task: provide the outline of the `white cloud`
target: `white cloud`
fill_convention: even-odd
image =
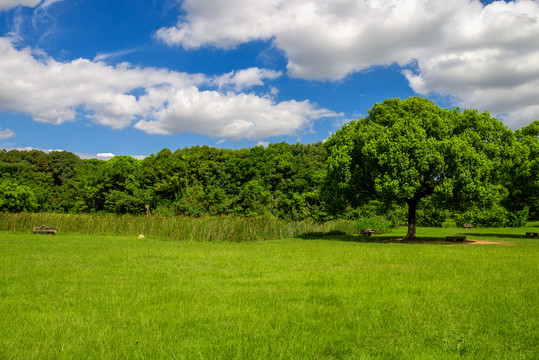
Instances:
[[[293,100],[277,103],[269,99],[250,94],[221,93],[216,91],[200,91],[192,86],[191,88],[179,89],[169,98],[169,106],[158,111],[155,115],[155,120],[140,120],[135,127],[148,133],[159,134],[167,134],[182,131],[189,131],[201,133],[214,137],[238,140],[243,138],[254,139],[262,139],[272,136],[293,134],[309,125],[313,120],[325,117],[330,117],[339,115],[329,110],[316,108],[308,101],[297,102]],[[164,92],[169,93],[165,88]]]
[[[18,6],[32,7],[33,8],[39,5],[40,8],[45,8],[56,2],[63,1],[61,0],[0,0],[0,11],[5,11]]]
[[[37,121],[58,124],[68,121],[74,121],[79,117],[89,115],[93,122],[119,129],[135,124],[136,128],[152,134],[168,134],[189,131],[211,136],[230,139],[260,139],[271,136],[289,134],[309,126],[312,121],[324,117],[339,115],[329,110],[320,109],[307,101],[289,101],[277,103],[269,99],[252,94],[241,94],[210,89],[218,83],[240,89],[259,84],[265,79],[271,79],[279,75],[274,71],[254,68],[235,72],[228,77],[212,79],[200,74],[193,75],[155,68],[137,68],[125,63],[113,66],[84,59],[79,59],[64,63],[35,52],[28,48],[17,49],[10,38],[2,37],[0,41],[0,109],[28,113]]]
[[[43,8],[47,7],[53,4],[54,3],[59,2],[64,0],[45,0],[41,3],[40,7]]]
[[[131,49],[127,49],[106,53],[99,53],[95,56],[93,60],[94,62],[105,61],[110,59],[119,57],[133,53],[139,50],[139,48],[133,48]]]
[[[68,63],[60,63],[48,57],[38,61],[30,49],[17,50],[9,38],[0,38],[0,108],[32,114],[35,120],[57,124],[75,120],[80,107],[95,114],[93,121],[119,129],[126,127],[138,116],[150,111],[154,105],[159,106],[163,104],[154,104],[146,99],[138,100],[128,92],[140,87],[159,86],[163,84],[180,87],[204,81],[201,76],[170,72],[166,70],[149,68],[143,69],[130,67],[127,63],[113,67],[99,62],[94,62],[84,59],[78,59]]]
[[[112,153],[98,153],[97,155],[96,153],[96,158],[102,160],[108,160],[114,157],[116,155]]]
[[[447,1],[425,0],[289,0],[285,2],[281,0],[183,0],[182,7],[185,12],[174,27],[160,29],[156,36],[171,45],[177,44],[189,49],[205,46],[214,46],[227,49],[252,40],[270,40],[274,46],[284,51],[288,61],[287,69],[291,76],[309,79],[340,79],[351,73],[363,70],[375,65],[398,64],[402,66],[415,65],[415,70],[403,72],[414,91],[420,94],[436,93],[452,96],[460,106],[486,109],[503,116],[512,127],[520,127],[539,117],[537,106],[539,80],[539,0],[496,1],[484,7],[479,0],[457,0]]]
[[[0,140],[3,140],[11,138],[15,136],[15,132],[13,130],[9,129],[1,130],[1,127],[0,129]]]
[[[35,7],[41,3],[41,0],[0,0],[0,11],[4,11],[19,6]]]
[[[440,38],[439,24],[469,0],[460,0],[448,2],[438,2],[419,0],[388,0],[384,1],[354,0],[329,1],[325,0],[260,0],[255,2],[246,0],[185,0],[182,6],[186,13],[175,27],[158,29],[157,36],[168,44],[178,44],[188,49],[209,45],[226,49],[251,40],[273,40],[274,45],[284,51],[289,60],[288,69],[291,75],[304,78],[340,79],[351,72],[367,68],[373,64],[406,63],[425,47],[436,43]]]
[[[104,161],[109,160],[116,156],[115,154],[109,153],[88,154],[82,153],[75,153],[79,158],[84,159],[91,159],[106,160]],[[126,155],[135,159],[142,160],[147,157],[144,155]]]
[[[213,81],[220,88],[225,88],[231,86],[240,91],[247,88],[264,85],[264,79],[272,80],[282,75],[281,72],[265,69],[261,69],[256,67],[252,67],[247,69],[233,71],[219,76],[216,76]]]
[[[264,141],[260,141],[255,145],[257,146],[261,146],[265,148],[267,148],[269,146],[269,142]]]

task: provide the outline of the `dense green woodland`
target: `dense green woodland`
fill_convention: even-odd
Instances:
[[[352,145],[346,156],[335,150],[350,135],[355,138],[354,131],[369,131],[371,135],[358,142],[377,139],[378,143],[370,143],[360,156],[365,166],[367,158],[380,164],[388,161],[383,152],[395,152],[394,145],[407,141],[418,144],[415,148],[405,146],[412,160],[421,146],[429,146],[429,142],[422,143],[421,138],[429,140],[429,132],[399,133],[402,139],[393,133],[382,133],[378,125],[360,125],[370,123],[366,120],[347,124],[325,143],[291,145],[282,143],[237,150],[219,149],[206,146],[180,149],[173,152],[166,148],[142,160],[124,156],[117,156],[107,161],[92,159],[84,160],[69,152],[55,152],[4,150],[0,152],[0,211],[12,212],[33,211],[37,212],[147,214],[146,204],[153,215],[236,215],[249,216],[270,215],[289,220],[323,221],[337,217],[356,218],[385,218],[396,224],[406,224],[408,211],[405,201],[386,201],[401,196],[395,191],[403,187],[398,181],[387,177],[371,178],[369,167],[360,171]],[[439,197],[433,187],[421,192],[422,201],[417,203],[417,224],[421,226],[438,226],[451,217],[459,223],[468,222],[486,226],[517,226],[527,219],[539,219],[539,120],[515,133],[490,116],[473,112],[476,123],[460,123],[459,134],[474,134],[480,130],[480,123],[490,121],[491,135],[496,136],[503,132],[503,147],[492,147],[500,138],[476,137],[486,153],[504,166],[490,167],[488,180],[493,183],[483,201],[476,199],[475,205],[462,208],[448,206],[448,201]],[[327,180],[339,176],[337,163],[346,160],[346,171],[354,181],[346,186]],[[446,193],[448,185],[442,179],[452,168],[448,165],[428,181],[442,183]],[[370,112],[370,118],[382,110],[375,107]],[[371,191],[367,182],[372,180],[377,191]],[[478,177],[476,181],[484,181],[481,174],[467,174]],[[452,157],[461,156],[457,146]],[[407,180],[407,170],[403,169],[402,179]],[[342,196],[351,191],[359,196]],[[467,114],[455,109],[454,114]],[[461,203],[460,199],[454,199],[453,203]],[[432,154],[427,147],[423,152]],[[456,188],[457,181],[449,185]],[[427,163],[423,168],[432,169]]]
[[[280,143],[264,147],[259,146],[248,149],[235,150],[219,149],[205,146],[180,149],[173,152],[165,149],[142,160],[138,160],[127,156],[117,156],[107,161],[91,159],[82,160],[70,152],[12,151],[0,151],[0,210],[12,212],[39,211],[79,213],[106,212],[121,214],[146,214],[145,205],[149,205],[152,214],[172,215],[183,214],[192,216],[229,214],[251,216],[269,214],[288,219],[324,218],[319,191],[324,171],[325,150],[322,144],[309,145]]]

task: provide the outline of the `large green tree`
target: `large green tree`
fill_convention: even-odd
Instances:
[[[438,205],[450,208],[461,208],[467,205],[486,206],[499,202],[506,194],[505,188],[498,184],[497,178],[511,162],[511,148],[515,141],[514,133],[486,112],[480,113],[474,110],[442,109],[427,99],[414,97],[405,100],[390,99],[373,106],[366,117],[346,124],[325,142],[328,152],[327,173],[323,188],[324,198],[330,211],[337,213],[347,206],[356,207],[374,198],[389,203],[407,204],[408,208],[408,227],[407,238],[416,237],[416,210],[420,201],[429,196],[436,197]]]

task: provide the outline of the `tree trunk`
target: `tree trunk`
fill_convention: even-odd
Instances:
[[[416,212],[418,200],[416,199],[411,199],[407,201],[408,207],[408,230],[407,234],[404,239],[408,239],[415,238],[416,234]]]

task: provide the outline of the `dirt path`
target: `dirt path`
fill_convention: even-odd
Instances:
[[[511,243],[503,241],[482,240],[467,240],[466,243],[471,244],[476,244],[481,245],[485,244],[486,245],[490,244],[499,245],[514,245],[514,243]]]

